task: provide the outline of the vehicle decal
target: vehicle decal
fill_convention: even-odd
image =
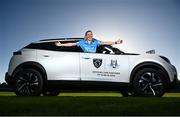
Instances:
[[[97,58],[93,59],[93,63],[96,68],[99,68],[102,64],[102,59],[95,59]]]
[[[120,72],[114,72],[100,71],[92,71],[92,73],[97,74],[98,77],[103,77],[101,76],[108,77],[117,77],[115,76],[120,75]]]
[[[110,66],[113,68],[117,68],[119,66],[117,62],[117,60],[111,60]]]

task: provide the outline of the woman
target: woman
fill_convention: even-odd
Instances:
[[[55,45],[58,46],[68,46],[68,47],[72,46],[76,46],[81,47],[84,52],[93,53],[95,53],[98,46],[102,45],[106,45],[121,44],[123,41],[120,39],[119,39],[115,42],[107,41],[103,42],[105,41],[100,41],[93,38],[93,32],[91,30],[87,30],[89,31],[86,31],[85,35],[84,40],[81,40],[75,43],[65,43],[63,44],[58,41],[59,42],[55,42]]]

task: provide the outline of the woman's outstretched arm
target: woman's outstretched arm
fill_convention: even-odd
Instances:
[[[56,44],[54,45],[59,46],[66,46],[67,47],[76,46],[76,43],[63,43],[63,44],[59,41],[58,41],[54,43]]]
[[[101,41],[101,45],[109,45],[118,44],[122,44],[123,42],[123,40],[119,39],[118,40],[114,42],[108,41]]]

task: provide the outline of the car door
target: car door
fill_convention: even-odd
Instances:
[[[126,55],[118,55],[112,54],[92,53],[80,53],[80,62],[81,80],[86,81],[102,81],[119,82],[129,82],[129,77],[128,79],[129,73],[129,67],[128,56]]]
[[[45,68],[48,78],[48,80],[80,80],[80,68],[79,57],[79,53],[77,52],[71,52],[71,50],[67,50],[67,48],[61,47],[57,47],[53,44],[55,43],[50,43],[50,45],[49,50],[37,50],[37,59],[40,64]],[[65,52],[68,51],[70,52]],[[73,47],[72,49],[74,49]]]

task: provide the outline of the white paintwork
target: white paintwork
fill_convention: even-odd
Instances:
[[[136,66],[141,63],[146,62],[153,62],[158,64],[162,66],[167,72],[171,81],[175,80],[174,79],[174,74],[175,76],[176,72],[174,68],[171,64],[168,63],[157,55],[155,54],[144,54],[142,55],[137,55],[139,56],[133,55],[129,55],[129,59],[130,71],[131,72],[135,67]]]
[[[171,82],[172,81],[174,80],[174,76],[176,73],[175,68],[157,55],[152,54],[136,55],[119,55],[105,54],[89,53],[67,52],[49,51],[45,50],[25,49],[21,49],[22,55],[16,55],[12,57],[10,61],[8,70],[8,74],[11,75],[15,68],[22,63],[30,61],[33,61],[38,63],[42,65],[45,69],[47,73],[48,80],[70,80],[97,81],[119,82],[126,82],[126,83],[130,82],[130,76],[133,69],[139,64],[145,62],[152,62],[160,64],[168,73]],[[102,59],[102,65],[98,68],[95,67],[93,63],[93,59]],[[117,59],[117,64],[114,69],[111,65],[111,60],[116,61]]]
[[[9,64],[8,70],[8,74],[11,75],[12,75],[13,72],[17,66],[25,62],[32,61],[36,61],[36,50],[34,49],[23,49],[21,50],[22,54],[23,55],[18,55],[12,56],[12,57]]]
[[[47,73],[48,80],[80,80],[80,70],[79,57],[79,53],[71,52],[63,52],[53,51],[41,50],[37,50],[37,59],[38,63],[40,63],[45,69]]]
[[[129,77],[129,69],[128,56],[120,55],[101,54],[93,53],[81,53],[80,55],[81,73],[81,78],[82,80],[95,81],[103,81],[120,82],[129,82],[128,75]],[[102,65],[98,68],[95,67],[93,63],[93,59],[102,59]],[[111,61],[116,61],[117,59],[117,65],[114,66],[114,69],[113,66],[112,64],[111,66]]]

